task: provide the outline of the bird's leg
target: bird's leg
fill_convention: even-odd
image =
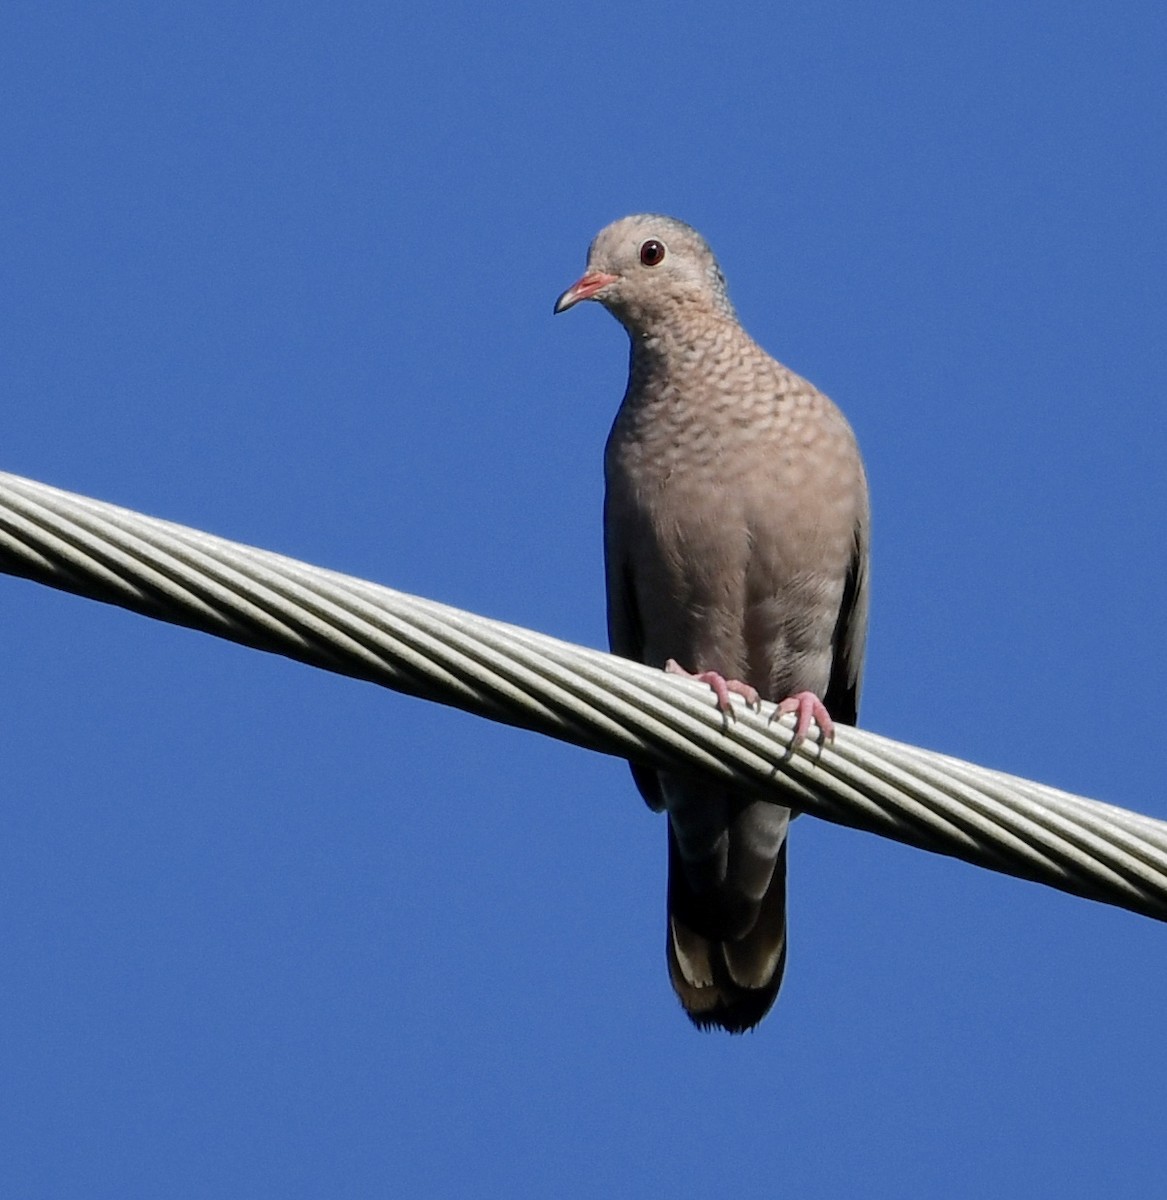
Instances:
[[[670,658],[666,663],[664,668],[666,672],[708,684],[715,693],[719,710],[727,716],[734,717],[730,694],[736,694],[742,697],[748,706],[756,710],[760,708],[760,697],[756,689],[747,683],[734,679],[727,679],[716,671],[690,672],[678,664],[675,659]]]
[[[835,733],[834,723],[821,700],[813,692],[803,691],[782,700],[778,705],[770,720],[792,712],[797,713],[797,718],[793,744],[797,745],[803,741],[810,728],[812,721],[818,726],[823,742],[833,742]]]

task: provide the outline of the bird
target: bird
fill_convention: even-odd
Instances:
[[[796,745],[815,727],[823,742],[834,738],[834,724],[856,724],[867,629],[870,509],[865,471],[854,433],[840,410],[821,391],[770,356],[744,330],[728,294],[725,276],[707,242],[694,228],[674,218],[648,213],[625,217],[600,230],[589,247],[585,273],[554,302],[558,314],[584,301],[598,302],[621,323],[630,338],[629,380],[605,447],[604,543],[609,644],[613,653],[705,682],[726,718],[734,717],[734,694],[755,708],[761,700],[778,702],[777,714],[794,712]],[[699,1028],[742,1033],[757,1026],[777,999],[787,958],[786,883],[790,810],[690,770],[630,764],[636,786],[651,809],[668,814],[666,955],[671,983],[688,1018]]]

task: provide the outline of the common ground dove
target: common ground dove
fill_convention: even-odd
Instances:
[[[759,347],[740,326],[717,261],[697,231],[673,218],[642,213],[602,229],[590,247],[586,273],[555,302],[558,313],[583,300],[597,300],[622,323],[631,338],[630,377],[606,447],[605,537],[609,638],[614,653],[708,681],[728,719],[732,714],[731,693],[780,702],[782,711],[796,711],[799,740],[815,720],[820,737],[830,738],[834,721],[855,723],[866,633],[869,509],[865,475],[853,433],[834,403]],[[693,771],[657,771],[631,764],[636,784],[651,809],[668,811],[668,887],[667,958],[672,984],[694,1024],[741,1032],[759,1023],[778,995],[786,959],[786,890],[788,809],[734,791]]]

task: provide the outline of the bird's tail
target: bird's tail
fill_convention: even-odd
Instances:
[[[737,908],[732,915],[693,891],[670,819],[668,823],[669,861],[667,955],[671,982],[687,1015],[700,1029],[721,1028],[735,1034],[756,1026],[774,1004],[783,978],[787,950],[786,903],[787,841],[784,837],[761,901]]]

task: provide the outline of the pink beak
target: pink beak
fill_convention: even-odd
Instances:
[[[555,314],[563,312],[582,301],[594,298],[601,289],[617,281],[618,276],[601,272],[590,272],[585,274],[575,283],[559,296],[553,310]]]

